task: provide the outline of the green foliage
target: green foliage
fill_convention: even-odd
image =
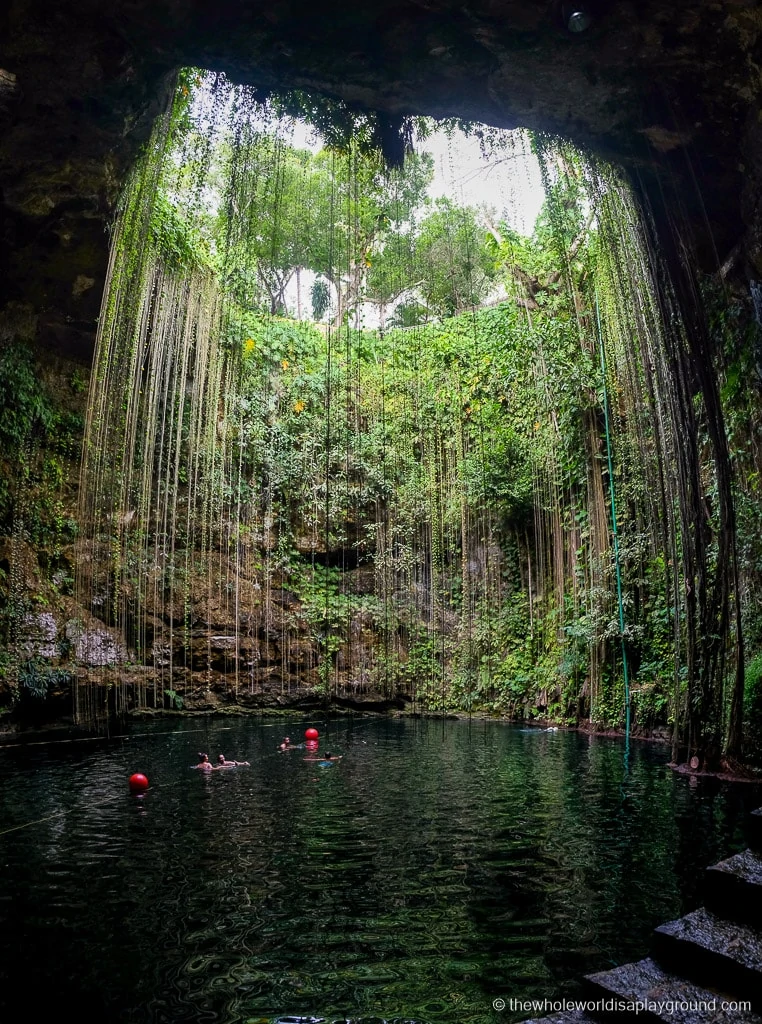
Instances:
[[[311,298],[313,317],[316,321],[322,320],[329,308],[330,304],[330,292],[327,284],[324,279],[317,277],[313,283],[311,290]]]
[[[391,117],[382,113],[356,109],[339,99],[296,90],[286,93],[272,92],[267,100],[274,113],[303,120],[310,124],[321,137],[328,148],[338,153],[345,153],[357,149],[365,158],[383,162],[392,167],[400,166],[407,155],[411,153],[413,135],[417,134],[419,138],[425,137],[429,129],[427,119],[410,117]]]
[[[75,535],[76,525],[65,509],[61,496],[71,471],[68,460],[75,456],[80,441],[82,422],[80,415],[58,407],[40,379],[40,371],[28,346],[17,342],[0,348],[0,374],[7,385],[8,400],[0,405],[0,529],[7,534],[22,524],[27,538],[40,547],[55,545]]]
[[[323,694],[358,672],[389,693],[400,686],[432,710],[464,708],[569,721],[589,715],[597,725],[622,724],[621,641],[631,651],[635,716],[641,724],[667,721],[674,713],[678,653],[685,640],[677,506],[657,497],[665,479],[654,452],[668,450],[646,381],[651,358],[632,351],[630,336],[640,326],[619,285],[601,211],[616,189],[591,188],[592,173],[579,157],[540,139],[548,200],[529,239],[483,211],[425,198],[432,174],[431,160],[412,157],[391,172],[372,151],[381,123],[308,97],[274,98],[258,109],[249,91],[209,91],[201,104],[186,103],[195,79],[185,76],[169,130],[179,137],[159,166],[159,145],[148,157],[144,183],[125,206],[125,238],[147,212],[152,253],[124,245],[127,271],[114,291],[131,297],[133,322],[115,304],[109,313],[126,361],[154,398],[146,416],[162,421],[167,452],[151,440],[113,472],[126,508],[150,509],[152,518],[114,533],[115,592],[140,593],[141,566],[171,533],[175,547],[162,565],[160,585],[174,603],[183,594],[187,630],[192,616],[187,549],[232,562],[215,570],[227,598],[235,589],[233,566],[256,566],[257,588],[289,587],[296,596],[282,628],[311,641],[306,669]],[[280,119],[297,111],[329,134],[344,119],[360,132],[353,141],[314,153],[290,145]],[[289,318],[290,291],[306,272],[315,325]],[[136,361],[135,340],[155,317],[153,358]],[[198,306],[160,309],[163,288],[174,297],[187,289]],[[376,305],[381,331],[358,329],[366,302]],[[613,464],[606,462],[604,382],[608,393]],[[725,393],[732,399],[744,362],[730,362]],[[613,558],[611,512],[616,495],[620,564]],[[174,365],[190,367],[178,381],[162,361],[171,340]],[[620,633],[615,570],[623,577],[624,637]],[[159,201],[149,209],[150,182],[158,183]],[[127,433],[117,416],[113,435]]]
[[[621,682],[600,664],[601,651],[618,651],[618,622],[612,601],[613,565],[607,536],[582,606],[571,595],[579,580],[568,576],[561,609],[548,591],[531,597],[514,583],[501,585],[490,602],[478,597],[484,582],[467,566],[486,542],[496,545],[499,561],[507,558],[507,537],[528,535],[527,524],[546,514],[568,519],[583,546],[573,554],[582,573],[591,523],[582,497],[588,485],[587,445],[597,445],[599,401],[599,370],[559,292],[531,321],[513,300],[470,314],[421,325],[423,307],[401,305],[400,320],[414,325],[380,335],[346,330],[335,340],[280,318],[242,314],[233,331],[243,340],[245,385],[242,397],[245,474],[266,486],[270,512],[287,551],[297,530],[317,537],[332,550],[355,549],[379,565],[379,529],[394,539],[382,570],[404,590],[422,558],[431,568],[429,601],[443,621],[458,620],[444,631],[426,624],[423,604],[398,599],[377,619],[376,680],[416,691],[420,700],[432,709],[478,708],[571,721],[594,702],[582,692],[594,686],[596,721],[605,726],[620,723],[623,705]],[[311,635],[320,650],[319,677],[326,693],[359,608],[343,590],[339,571],[301,568],[296,584]],[[643,682],[634,689],[638,721],[652,723],[666,717],[668,684],[673,670],[669,615],[662,623],[663,607],[655,600],[627,630],[641,648]],[[494,268],[520,258],[549,294],[556,286],[541,241],[511,237],[489,256]],[[460,211],[443,203],[420,235],[430,246],[451,244],[447,232],[459,223]],[[537,484],[552,467],[579,497],[579,505],[555,510]],[[427,296],[442,311],[460,304],[450,262],[443,270],[443,299]],[[394,264],[386,247],[367,278],[382,294],[376,273]],[[635,565],[639,556],[625,517],[621,547]],[[467,222],[474,244],[479,227],[473,212]],[[421,549],[415,538],[431,535],[431,550]],[[568,231],[580,229],[580,218],[569,217]],[[464,522],[475,524],[470,538],[462,534]],[[658,592],[662,576],[655,574],[652,593]],[[288,556],[289,572],[299,562]],[[534,587],[551,587],[544,577]],[[536,557],[531,549],[518,560]]]
[[[414,244],[413,274],[422,278],[421,295],[426,306],[441,316],[450,316],[480,304],[487,297],[495,276],[494,262],[487,248],[485,228],[479,223],[479,214],[473,208],[457,206],[448,199],[437,199],[434,210],[422,222]]]
[[[745,673],[744,716],[746,723],[745,748],[748,756],[758,763],[762,763],[762,654],[758,654],[747,663]]]
[[[420,326],[426,323],[429,318],[429,311],[423,304],[415,300],[411,300],[406,302],[400,302],[396,307],[394,312],[387,322],[387,326],[391,329],[398,328],[406,328]]]
[[[159,192],[152,207],[149,232],[149,236],[158,256],[171,268],[181,268],[208,267],[210,262],[207,248],[198,234],[176,206],[163,193]]]
[[[70,382],[71,389],[75,394],[80,395],[86,392],[88,388],[88,381],[85,375],[81,369],[77,368],[73,373]]]
[[[329,654],[336,653],[341,632],[351,616],[353,609],[353,598],[341,590],[341,575],[338,570],[317,566],[304,565],[293,577],[295,587],[302,603],[302,608],[313,638],[319,641],[323,650]]]
[[[26,345],[16,343],[3,346],[0,350],[0,376],[9,399],[0,405],[0,445],[4,452],[20,452],[33,438],[46,439],[54,430],[57,424],[56,412],[44,388],[40,386],[39,376],[36,370],[32,353]]]
[[[46,662],[38,658],[23,660],[17,667],[17,680],[21,695],[26,694],[38,700],[44,700],[50,695],[51,691],[59,687],[69,685],[72,679],[71,673],[65,669],[52,667]]]

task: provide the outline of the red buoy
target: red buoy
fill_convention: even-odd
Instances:
[[[145,775],[141,773],[134,773],[129,780],[129,788],[132,793],[142,793],[146,791],[149,786],[149,781]]]
[[[319,736],[318,730],[312,727],[305,730],[305,738],[308,740],[317,740]]]

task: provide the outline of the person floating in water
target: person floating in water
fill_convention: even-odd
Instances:
[[[302,759],[305,761],[319,763],[319,765],[326,766],[341,759],[343,755],[332,754],[329,750],[323,755],[316,754],[312,756],[306,756]]]
[[[229,768],[239,766],[248,766],[251,764],[247,761],[243,761],[227,760],[224,754],[220,753],[218,756],[218,762],[216,767],[221,768]]]
[[[279,750],[283,751],[296,748],[294,747],[296,746],[292,744],[290,739],[287,735],[279,746]]]
[[[192,767],[204,771],[210,771],[214,770],[214,766],[209,762],[208,754],[204,753],[199,753],[200,762]]]
[[[342,755],[337,755],[333,754],[328,750],[323,757],[319,759],[318,767],[325,768],[333,766],[333,764],[341,759]]]

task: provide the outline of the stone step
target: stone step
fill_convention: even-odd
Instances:
[[[681,975],[696,983],[731,992],[739,999],[751,1001],[756,1012],[762,1009],[762,934],[748,925],[725,919],[701,908],[677,920],[666,923],[656,929],[653,937],[652,954],[662,967],[673,973]]]
[[[647,959],[588,976],[585,980],[586,997],[595,1003],[594,1015],[604,1020],[630,1024],[762,1024],[762,1018],[749,1009],[737,1009],[735,1003],[737,997],[707,989],[667,972],[652,959]]]
[[[762,929],[762,858],[751,850],[745,850],[707,869],[705,876],[705,905],[718,916],[751,924]]]

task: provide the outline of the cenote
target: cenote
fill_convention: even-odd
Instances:
[[[437,5],[411,1],[412,20],[393,14],[395,38],[417,38],[446,94],[439,103],[386,96],[378,110],[356,80],[322,93],[308,71],[277,24],[299,20],[277,3],[270,44],[255,5],[211,5],[233,40],[236,9],[274,62],[272,75],[215,55],[206,16],[187,32],[199,45],[170,45],[184,4],[158,2],[150,31],[168,21],[160,56],[129,57],[141,23],[108,11],[108,51],[82,60],[91,91],[53,106],[35,27],[33,74],[0,67],[0,125],[24,144],[18,174],[0,159],[0,245],[12,240],[20,257],[2,260],[0,327],[0,855],[0,1012],[45,1024],[61,1016],[101,1024],[482,1024],[528,1018],[509,1002],[576,997],[595,973],[647,956],[653,927],[703,905],[734,952],[757,944],[748,921],[762,897],[746,898],[740,860],[703,880],[705,867],[742,849],[762,770],[762,249],[725,211],[747,159],[694,103],[629,94],[593,70],[603,44],[644,70],[640,12],[617,3],[629,28],[618,40],[601,4],[489,4],[497,42],[477,19],[462,59],[493,100],[462,106],[446,69],[464,25],[439,37]],[[759,36],[753,3],[658,5],[648,43],[684,71],[683,42],[707,7],[706,35]],[[563,119],[545,118],[528,87],[531,128],[514,130],[500,74],[544,39],[545,53],[563,55]],[[667,936],[652,965],[614,974],[703,983],[742,997],[746,967],[693,942],[700,963],[676,963]],[[61,174],[31,153],[26,121],[66,106],[65,127],[53,137]],[[727,160],[705,241],[701,167],[716,168]],[[326,763],[278,742],[317,726]],[[591,95],[603,89],[604,134],[582,131]],[[194,771],[201,752],[249,763]],[[759,220],[753,172],[739,206]],[[713,145],[705,163],[686,147],[700,137]],[[722,42],[711,61],[724,71],[732,51]],[[143,771],[151,784],[131,795],[127,780]],[[750,91],[735,77],[729,111]],[[504,42],[510,9],[520,49]],[[411,49],[398,70],[425,67]],[[341,41],[358,35],[354,7]],[[616,126],[618,107],[643,119]],[[738,67],[759,67],[750,45]]]
[[[214,719],[138,724],[123,738],[2,748],[2,865],[0,895],[6,918],[0,939],[0,1004],[5,1019],[22,1006],[27,1020],[53,1020],[62,1010],[82,1022],[273,1022],[287,1018],[440,1024],[520,1019],[521,1015],[492,1011],[493,999],[551,998],[578,994],[581,974],[643,956],[654,926],[699,904],[702,867],[744,846],[743,818],[759,799],[758,788],[687,779],[669,770],[664,746],[634,744],[626,771],[624,744],[618,740],[471,720],[383,720],[360,717],[326,721]],[[328,769],[304,760],[306,750],[276,751],[283,734],[301,737],[306,723],[321,729],[321,749],[345,755]],[[199,750],[251,762],[250,766],[206,774],[192,770]],[[134,770],[146,771],[152,787],[140,797],[128,794],[127,779]]]

